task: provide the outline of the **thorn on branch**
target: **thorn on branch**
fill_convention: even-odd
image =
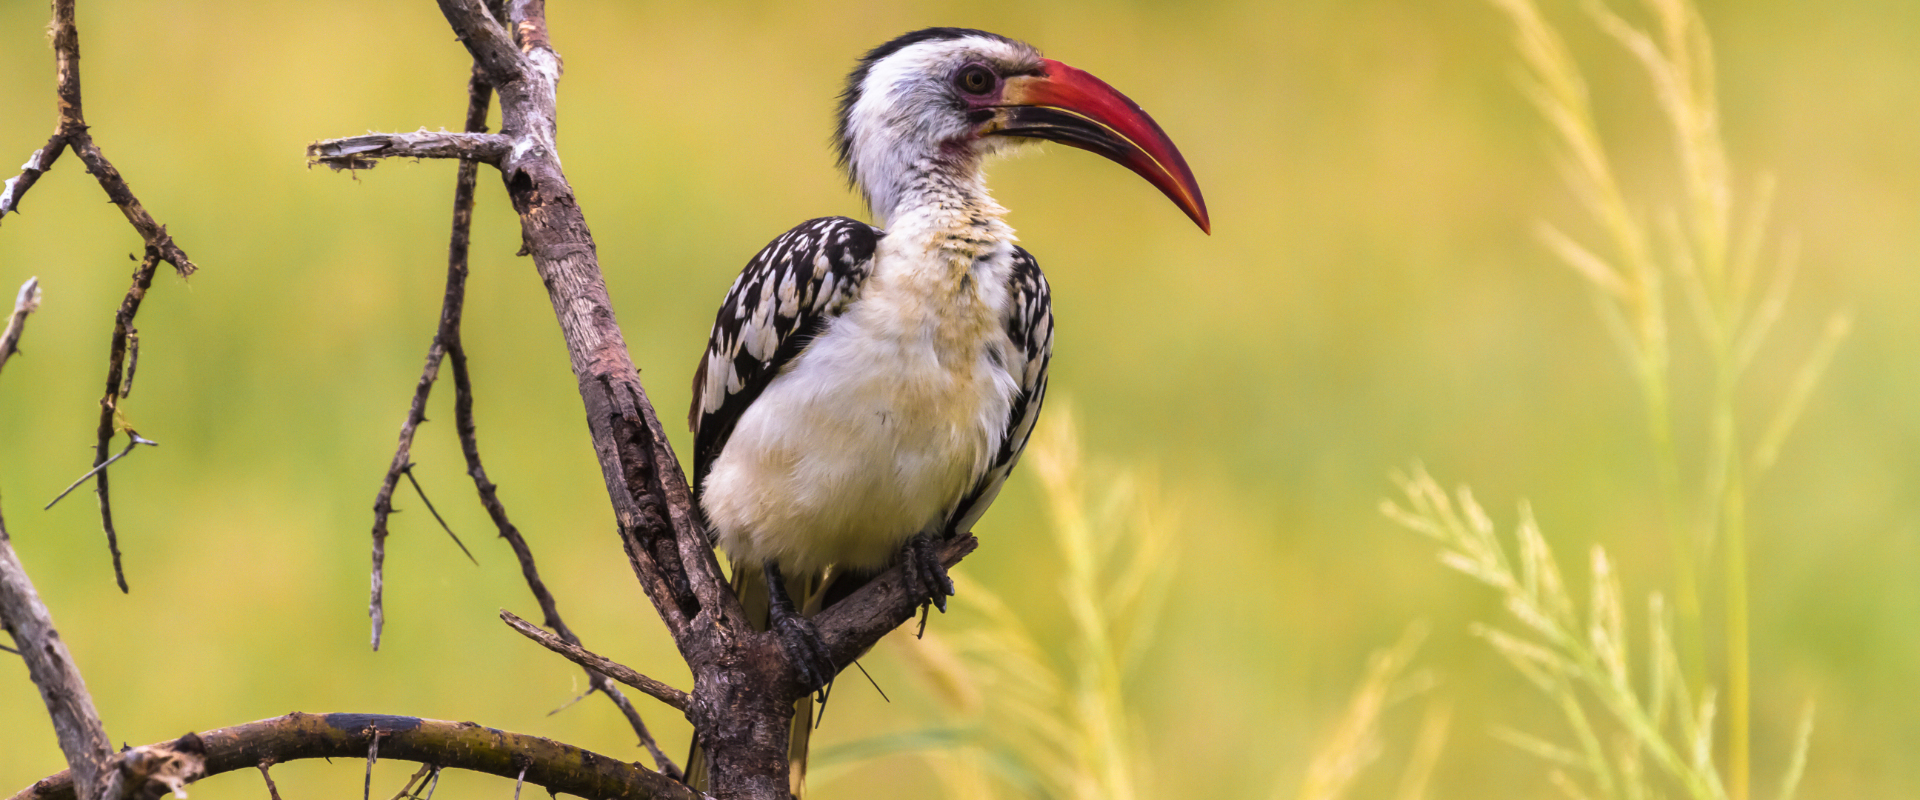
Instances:
[[[432,515],[450,537],[475,566],[478,566],[477,560],[437,511],[412,473],[413,464],[408,464],[402,471]]]

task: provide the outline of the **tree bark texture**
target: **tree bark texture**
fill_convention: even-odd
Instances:
[[[14,551],[3,524],[0,520],[0,622],[10,632],[51,717],[59,744],[86,797],[98,797],[100,771],[113,753],[110,742],[73,657],[56,630],[50,615]]]
[[[294,714],[198,733],[205,756],[205,774],[212,775],[307,758],[366,758],[377,736],[379,756],[518,779],[553,792],[588,798],[626,798],[632,800],[698,800],[699,796],[678,782],[642,767],[544,738],[502,731],[472,723],[375,714]],[[70,772],[63,772],[40,781],[13,796],[10,800],[75,800]]]

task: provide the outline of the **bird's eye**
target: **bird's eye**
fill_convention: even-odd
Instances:
[[[976,95],[982,95],[991,91],[996,83],[996,77],[992,71],[983,65],[973,64],[962,69],[955,77],[955,84],[964,92]]]

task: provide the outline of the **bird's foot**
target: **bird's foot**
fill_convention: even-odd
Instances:
[[[935,537],[923,532],[910,538],[903,547],[902,562],[905,588],[910,596],[920,600],[922,605],[931,604],[942,612],[946,613],[946,598],[955,594],[954,585],[939,555],[939,551]]]
[[[771,628],[778,638],[789,659],[797,668],[799,681],[807,693],[815,692],[827,685],[837,672],[829,651],[813,622],[796,611],[790,602],[784,603],[777,601],[771,604],[770,613]]]

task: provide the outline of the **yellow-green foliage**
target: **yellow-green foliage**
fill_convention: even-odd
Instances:
[[[1518,631],[1480,624],[1474,629],[1560,709],[1573,741],[1566,745],[1511,729],[1500,729],[1498,736],[1550,763],[1554,782],[1574,797],[1638,798],[1664,796],[1669,786],[1696,800],[1728,797],[1713,755],[1716,698],[1711,690],[1697,697],[1683,674],[1666,605],[1659,592],[1648,598],[1644,663],[1635,664],[1621,588],[1605,549],[1595,546],[1590,552],[1589,597],[1584,609],[1576,602],[1529,507],[1521,505],[1514,552],[1499,538],[1492,520],[1464,487],[1451,497],[1422,469],[1400,479],[1404,497],[1384,507],[1389,517],[1439,543],[1443,563],[1495,589]],[[1779,797],[1784,800],[1793,796],[1805,764],[1811,721],[1809,709],[1784,772]]]
[[[1555,764],[1554,781],[1574,797],[1638,798],[1661,794],[1671,785],[1692,798],[1749,798],[1752,766],[1752,670],[1746,516],[1749,482],[1767,471],[1850,323],[1836,315],[1779,398],[1763,434],[1751,445],[1740,436],[1744,414],[1736,393],[1786,304],[1793,263],[1784,257],[1772,272],[1763,271],[1772,183],[1763,181],[1742,224],[1735,224],[1736,194],[1720,129],[1712,49],[1698,12],[1688,0],[1646,0],[1643,9],[1655,22],[1643,30],[1598,0],[1582,6],[1590,20],[1640,63],[1672,137],[1680,197],[1651,216],[1629,204],[1593,112],[1580,65],[1532,0],[1491,0],[1514,22],[1525,91],[1556,134],[1564,157],[1563,172],[1606,243],[1591,247],[1547,224],[1540,229],[1547,244],[1592,287],[1596,303],[1619,336],[1639,382],[1654,456],[1652,488],[1661,494],[1682,621],[1678,643],[1660,593],[1649,596],[1647,664],[1642,686],[1631,679],[1620,586],[1603,547],[1591,549],[1591,601],[1580,616],[1530,509],[1522,505],[1517,559],[1510,559],[1490,520],[1464,488],[1454,504],[1422,469],[1401,480],[1406,506],[1387,505],[1388,516],[1440,542],[1443,562],[1495,588],[1523,629],[1519,635],[1484,626],[1477,631],[1559,707],[1574,737],[1573,747],[1510,731],[1503,737]],[[1677,285],[1692,333],[1712,376],[1698,399],[1676,395],[1667,293]],[[1676,405],[1698,410],[1707,432],[1698,483],[1686,482],[1675,434]],[[1804,767],[1811,725],[1810,709],[1796,739],[1779,797],[1791,797]],[[1725,752],[1716,763],[1715,685],[1726,687]],[[1725,594],[1716,619],[1703,614],[1699,585],[1717,580]],[[1725,641],[1715,669],[1705,664],[1711,634]],[[1701,571],[1701,554],[1719,552],[1719,570]]]

